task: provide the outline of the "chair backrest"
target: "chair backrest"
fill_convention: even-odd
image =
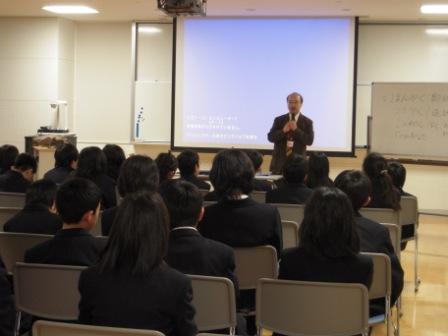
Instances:
[[[402,196],[400,202],[401,207],[400,214],[400,223],[401,225],[412,224],[418,224],[418,201],[416,197],[414,196]]]
[[[101,236],[102,234],[102,223],[101,225],[102,217],[102,212],[101,210],[98,216],[97,220],[95,224],[90,231],[90,234],[93,236]]]
[[[56,322],[39,320],[34,323],[33,328],[33,336],[106,336],[164,336],[164,334],[158,331],[150,330],[107,327],[101,326],[85,325],[70,323]]]
[[[400,222],[400,212],[389,208],[365,208],[365,207],[360,209],[360,211],[361,215],[374,221],[381,223],[386,223],[399,224]]]
[[[302,204],[272,204],[272,205],[276,206],[280,214],[281,220],[293,221],[297,223],[301,223],[303,219],[304,215],[304,210],[305,206]]]
[[[260,203],[265,203],[266,201],[266,191],[254,191],[256,190],[252,191],[250,195],[251,197],[251,198]]]
[[[361,284],[308,282],[281,280],[262,279],[258,283],[256,295],[256,313],[257,327],[271,330],[283,334],[292,336],[301,335],[343,335],[366,334],[368,327],[369,302],[367,288]]]
[[[58,320],[77,320],[78,316],[78,307],[80,296],[78,290],[78,282],[80,274],[86,267],[74,266],[39,264],[16,263],[14,270],[14,288],[16,308],[20,311],[43,318]]]
[[[256,289],[258,280],[262,278],[277,278],[278,274],[278,264],[277,253],[274,247],[270,246],[257,246],[259,247],[241,248],[235,248],[235,261],[236,265],[235,272],[239,282],[239,289]]]
[[[380,223],[388,229],[392,244],[393,247],[398,258],[400,259],[401,251],[401,226],[400,226],[396,224],[384,223]]]
[[[25,252],[29,249],[53,237],[52,235],[31,234],[23,233],[18,233],[0,232],[0,256],[3,261],[8,272],[12,273],[15,263],[23,261]]]
[[[199,189],[200,192],[203,197],[205,197],[210,191],[206,189]]]
[[[203,204],[204,207],[206,207],[217,203],[217,201],[204,201]]]
[[[23,209],[19,207],[0,207],[0,231],[4,230],[3,229],[4,224],[11,218],[20,211]]]
[[[0,207],[16,207],[23,208],[25,204],[25,193],[2,192],[1,192],[0,193]]]
[[[369,290],[369,299],[384,298],[389,298],[391,294],[391,265],[390,258],[386,254],[378,253],[372,253],[362,252],[362,254],[372,257],[374,270],[373,271],[373,277],[371,286]]]
[[[284,249],[298,246],[298,234],[299,226],[296,222],[292,221],[281,220],[282,227],[282,231],[283,247]]]
[[[230,334],[234,334],[236,326],[236,314],[235,291],[232,281],[226,278],[194,275],[189,275],[192,281],[193,293],[193,305],[196,311],[195,320],[198,330],[199,331],[217,330],[227,328],[231,330]]]

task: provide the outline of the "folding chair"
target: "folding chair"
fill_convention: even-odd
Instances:
[[[236,314],[235,291],[232,281],[226,278],[194,275],[189,275],[192,281],[193,293],[193,305],[196,311],[195,319],[198,331],[205,331],[229,328],[229,335],[235,335],[237,320]]]
[[[284,249],[288,248],[297,247],[299,238],[298,235],[299,226],[296,222],[292,221],[281,220],[282,227],[282,231],[283,247]]]
[[[276,206],[280,214],[281,220],[293,221],[297,223],[301,223],[303,219],[304,215],[304,205],[302,204],[271,204],[275,206]]]
[[[164,334],[158,331],[152,330],[136,329],[122,328],[98,326],[69,323],[56,322],[39,320],[34,323],[33,328],[33,336],[106,336],[164,336]]]
[[[12,207],[23,208],[25,204],[25,194],[23,193],[4,192],[0,192],[0,207]]]
[[[266,203],[266,191],[252,191],[250,195],[250,197],[254,199],[256,201],[260,203]]]
[[[0,231],[2,231],[5,223],[20,211],[23,209],[19,207],[0,207]]]
[[[15,336],[19,336],[21,312],[25,312],[34,316],[52,320],[75,321],[78,317],[78,305],[80,297],[78,290],[78,282],[80,273],[87,267],[58,265],[19,263],[15,264],[14,273],[14,284],[15,302],[17,310]]]
[[[0,232],[0,256],[4,263],[6,269],[8,273],[12,273],[14,266],[16,262],[20,262],[24,260],[24,255],[27,250],[39,244],[52,238],[52,235],[31,234],[23,233],[18,233]]]
[[[365,336],[368,335],[368,325],[369,301],[367,288],[361,284],[309,282],[282,280],[262,279],[258,282],[256,297],[256,315],[258,335],[262,336],[262,329],[267,329],[282,334],[291,336],[310,335],[332,336],[361,334]]]
[[[365,208],[365,207],[360,209],[360,212],[362,216],[363,216],[379,223],[390,223],[399,225],[400,223],[400,212],[389,208]]]

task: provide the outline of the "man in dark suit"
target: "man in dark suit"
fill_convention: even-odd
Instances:
[[[298,204],[304,204],[311,195],[313,190],[306,186],[304,182],[307,172],[307,161],[303,156],[292,153],[287,159],[283,168],[283,182],[279,184],[278,188],[267,192],[266,197],[266,203],[275,203]]]
[[[393,305],[400,295],[403,288],[404,273],[400,263],[392,245],[388,229],[380,224],[364,217],[359,213],[359,209],[367,205],[370,201],[371,184],[369,178],[360,171],[354,170],[347,170],[340,173],[335,181],[335,186],[345,192],[351,200],[355,213],[355,221],[357,225],[357,230],[360,238],[361,252],[384,253],[390,257],[392,269],[392,288],[391,301]],[[370,306],[371,315],[384,314],[384,300],[372,300]]]
[[[73,144],[67,143],[62,147],[56,150],[54,155],[55,163],[55,168],[51,169],[44,175],[44,179],[50,180],[57,184],[63,183],[69,176],[73,175],[73,173],[76,168],[79,154],[77,148]]]
[[[96,263],[102,250],[105,246],[105,240],[99,240],[92,236],[89,231],[96,223],[100,207],[100,202],[102,195],[101,191],[92,181],[81,178],[73,178],[62,185],[58,191],[56,198],[56,208],[63,221],[63,228],[56,233],[55,237],[28,250],[25,254],[24,261],[30,263],[59,264],[68,265],[89,266]]]
[[[25,193],[32,180],[35,173],[37,169],[37,165],[36,161],[34,157],[30,155],[25,153],[20,153],[17,157],[14,164],[10,170],[0,176],[0,191],[9,192]]]
[[[198,176],[200,170],[199,159],[197,152],[188,149],[183,151],[179,154],[177,158],[181,179],[189,182],[195,185],[202,190],[210,190],[210,185],[204,181],[199,179]]]
[[[24,209],[22,210],[4,224],[4,232],[36,233],[34,234],[48,234],[53,235],[62,228],[62,219],[56,214],[55,201],[57,187],[55,183],[49,180],[39,180],[35,182],[27,189]]]
[[[306,146],[312,145],[314,138],[313,124],[312,120],[303,115],[300,111],[303,103],[303,98],[298,92],[294,92],[287,96],[288,110],[290,111],[286,114],[275,118],[273,125],[268,135],[268,140],[274,144],[274,149],[270,169],[273,174],[281,174],[283,166],[288,156],[292,153],[296,153],[305,156],[306,154]]]
[[[235,269],[235,262],[233,249],[225,244],[202,237],[196,228],[198,223],[202,218],[204,213],[203,200],[200,190],[191,183],[181,180],[166,180],[160,187],[159,191],[168,209],[170,217],[171,230],[167,255],[165,259],[170,266],[184,273],[189,274],[224,277],[229,278],[234,284],[236,291],[238,288],[238,284],[234,273]]]

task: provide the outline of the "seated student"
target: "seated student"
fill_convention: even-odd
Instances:
[[[392,289],[391,302],[394,303],[399,296],[403,288],[404,275],[403,270],[393,248],[388,229],[380,224],[364,217],[359,212],[360,208],[366,206],[370,200],[370,194],[371,186],[370,181],[367,176],[360,171],[352,170],[347,170],[340,173],[335,180],[336,187],[346,193],[350,199],[354,210],[356,226],[360,239],[360,243],[361,251],[365,252],[384,253],[390,257],[392,269]],[[384,314],[384,300],[375,300],[370,304],[371,315]]]
[[[304,204],[313,191],[305,185],[304,182],[307,172],[307,162],[305,158],[298,154],[291,154],[287,159],[283,167],[283,183],[279,184],[277,188],[266,193],[266,203]]]
[[[84,148],[80,153],[77,168],[75,175],[77,177],[89,179],[95,183],[100,189],[102,193],[102,200],[101,205],[102,209],[107,209],[116,205],[116,193],[115,189],[116,185],[113,179],[106,175],[107,169],[107,163],[105,155],[100,148],[92,146]]]
[[[366,206],[374,208],[391,208],[395,210],[400,210],[400,194],[393,184],[387,169],[387,162],[384,157],[377,153],[370,153],[365,158],[363,162],[363,172],[369,177],[372,186],[371,197],[371,202]]]
[[[200,168],[199,163],[199,156],[195,151],[191,150],[184,150],[179,154],[177,158],[181,179],[185,180],[196,185],[199,189],[204,190],[210,190],[210,185],[204,181],[201,180],[197,177],[199,173]]]
[[[67,143],[61,147],[56,150],[54,154],[55,163],[55,167],[44,174],[44,179],[52,181],[57,184],[61,184],[74,172],[76,168],[79,155],[77,148],[73,144]]]
[[[24,210],[22,210],[6,222],[4,226],[4,231],[7,232],[33,233],[38,234],[46,234],[53,235],[62,228],[62,219],[56,214],[55,201],[57,187],[54,182],[47,180],[39,180],[31,184],[32,185],[26,190],[25,205]]]
[[[264,245],[271,245],[275,247],[279,254],[282,249],[282,234],[280,216],[278,210],[272,205],[259,203],[248,197],[253,187],[254,170],[251,162],[246,153],[235,149],[221,151],[215,156],[210,174],[210,179],[220,200],[215,204],[206,207],[203,219],[199,224],[199,231],[203,236],[223,243],[233,247],[248,247]]]
[[[373,263],[370,257],[359,254],[360,248],[359,238],[354,227],[353,209],[350,201],[346,195],[338,189],[334,188],[321,187],[316,189],[306,204],[304,218],[299,229],[299,247],[284,250],[280,260],[279,279],[322,282],[361,283],[369,288],[372,282],[373,270]]]
[[[64,183],[59,189],[56,196],[56,208],[64,223],[62,228],[52,239],[37,245],[25,252],[24,260],[28,263],[37,263],[71,265],[88,266],[94,264],[98,261],[99,256],[105,245],[105,241],[97,239],[88,232],[96,223],[99,212],[101,196],[101,192],[97,186],[89,180],[81,178],[73,178]]]
[[[324,153],[315,152],[311,152],[309,156],[308,163],[308,172],[306,180],[306,185],[312,189],[323,186],[328,187],[333,187],[334,185],[333,181],[329,178],[329,161],[327,157]]]
[[[98,264],[82,272],[79,281],[79,290],[81,297],[79,305],[79,323],[104,326],[157,330],[168,336],[195,336],[197,330],[194,320],[195,311],[192,305],[192,291],[191,280],[185,275],[169,267],[163,260],[168,246],[169,228],[169,215],[161,197],[156,193],[137,192],[127,195],[119,206],[114,224],[111,230],[108,244]]]
[[[36,161],[34,157],[30,155],[25,153],[20,153],[17,157],[11,169],[0,176],[0,191],[8,192],[25,193],[27,189],[31,183],[34,175],[37,169],[37,165]]]
[[[11,168],[14,164],[15,160],[19,154],[18,148],[12,145],[6,144],[0,147],[0,175],[5,173],[11,169]]]
[[[120,146],[113,144],[107,144],[102,150],[105,155],[107,163],[107,175],[114,180],[115,184],[117,180],[120,172],[120,170],[122,165],[126,158],[125,154],[123,150]]]
[[[168,153],[160,153],[155,160],[156,163],[159,170],[159,174],[160,184],[165,181],[168,180],[173,179],[174,176],[178,167],[178,165],[176,157],[172,154],[171,155],[171,151],[168,151]]]
[[[247,150],[246,153],[252,162],[254,168],[255,174],[256,175],[260,173],[261,173],[261,166],[263,162],[263,156],[259,151],[255,150]],[[273,189],[275,185],[272,182],[265,180],[258,179],[254,178],[253,185],[253,190],[256,191],[269,191]]]
[[[202,237],[196,228],[199,221],[202,219],[204,212],[202,196],[198,188],[191,183],[181,180],[172,180],[164,182],[160,186],[159,191],[168,209],[170,217],[171,231],[170,235],[167,255],[165,259],[170,266],[186,274],[226,277],[233,281],[236,289],[239,287],[235,276],[235,262],[233,249],[226,245],[219,242]]]
[[[10,283],[7,277],[7,274],[4,268],[0,267],[0,335],[5,336],[13,336],[14,332],[15,320],[15,307],[11,284]]]
[[[157,191],[159,184],[159,176],[157,167],[154,161],[150,157],[142,155],[132,155],[123,163],[118,181],[118,191],[121,197],[125,197],[126,195],[140,191],[153,192]],[[101,219],[102,231],[102,236],[108,236],[117,212],[117,207],[113,207],[103,211]]]

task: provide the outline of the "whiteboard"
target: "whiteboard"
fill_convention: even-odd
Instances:
[[[425,157],[433,157],[448,160],[448,83],[373,83],[372,88],[372,97],[371,101],[372,111],[372,127],[371,150],[385,154],[392,154]]]

